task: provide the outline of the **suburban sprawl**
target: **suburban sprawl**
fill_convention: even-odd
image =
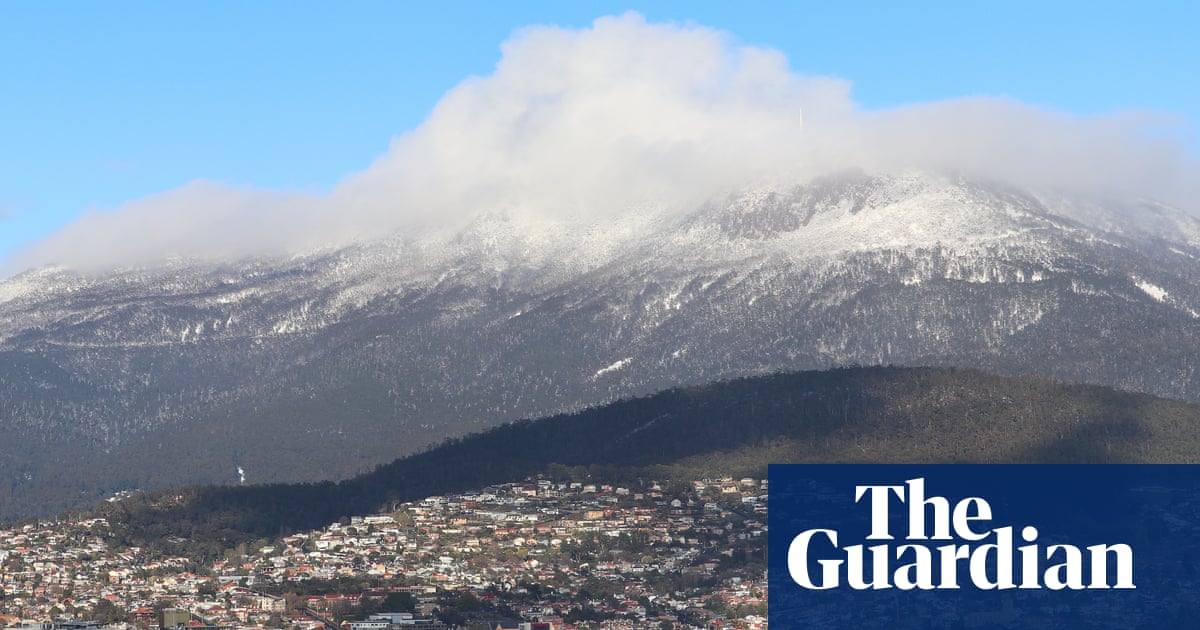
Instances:
[[[767,482],[754,478],[660,482],[641,480],[623,485],[537,478],[393,506],[383,514],[343,518],[322,529],[234,545],[217,559],[171,553],[172,547],[187,548],[188,539],[168,539],[152,548],[123,545],[118,524],[94,515],[12,525],[0,532],[0,623],[10,627],[83,628],[99,626],[265,628],[384,630],[452,627],[558,629],[579,628],[762,628],[766,626]]]

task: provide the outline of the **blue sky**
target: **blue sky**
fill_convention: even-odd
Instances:
[[[1133,108],[1176,113],[1187,146],[1196,151],[1195,124],[1200,118],[1200,39],[1193,34],[1200,14],[1193,3],[887,2],[658,2],[644,5],[603,2],[350,2],[152,2],[56,3],[15,1],[0,4],[0,259],[64,226],[86,211],[112,208],[201,179],[263,189],[326,192],[387,152],[391,139],[418,126],[446,92],[468,77],[489,75],[501,56],[500,46],[518,28],[542,23],[582,29],[599,17],[635,10],[652,22],[699,24],[729,32],[737,42],[782,51],[794,72],[850,80],[853,99],[864,109],[880,109],[968,96],[1004,96],[1045,109],[1085,116]]]

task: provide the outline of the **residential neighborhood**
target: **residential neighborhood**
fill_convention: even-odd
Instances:
[[[643,480],[622,484],[532,478],[524,481],[392,506],[386,513],[341,519],[322,529],[232,546],[218,560],[199,559],[114,543],[114,525],[104,518],[68,518],[16,525],[0,531],[0,622],[9,627],[79,627],[105,625],[148,628],[184,625],[191,627],[379,630],[456,627],[503,628],[766,628],[767,481],[726,478],[671,483]],[[164,541],[164,548],[188,543],[181,539]]]

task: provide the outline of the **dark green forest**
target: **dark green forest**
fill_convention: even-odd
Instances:
[[[203,486],[143,493],[99,508],[113,522],[119,542],[209,558],[236,543],[321,527],[344,516],[382,511],[399,502],[521,479],[536,474],[618,480],[628,478],[682,479],[716,475],[765,475],[768,463],[841,462],[884,463],[1184,463],[1200,461],[1200,406],[1100,387],[1066,384],[1033,377],[1001,377],[973,370],[878,367],[778,374],[673,390],[567,415],[514,423],[455,440],[341,482],[239,486]]]

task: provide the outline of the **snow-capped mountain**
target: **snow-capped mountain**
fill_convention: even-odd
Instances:
[[[460,231],[417,239],[397,237],[288,259],[215,264],[181,262],[90,277],[59,269],[38,269],[0,282],[0,466],[12,483],[0,488],[0,514],[9,515],[86,501],[115,489],[235,480],[241,466],[249,482],[321,479],[348,475],[446,438],[517,418],[538,416],[667,388],[762,372],[859,364],[947,364],[1081,381],[1200,401],[1200,222],[1187,213],[1146,200],[1080,198],[952,176],[843,174],[796,185],[757,185],[682,214],[643,208],[589,225],[548,222],[511,208],[480,216]]]

